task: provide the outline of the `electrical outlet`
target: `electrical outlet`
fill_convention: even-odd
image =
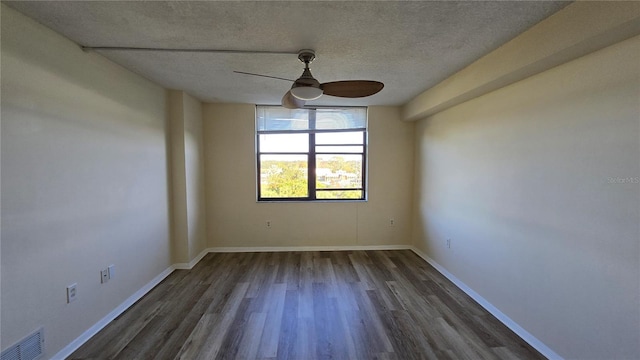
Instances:
[[[389,226],[394,227],[395,225],[395,221],[392,217],[390,220],[389,218]]]
[[[115,265],[111,264],[113,265],[109,265],[107,269],[109,279],[113,279],[115,275]]]
[[[103,269],[105,270],[101,270],[101,283],[105,283],[108,282],[109,278],[108,269]]]
[[[451,239],[447,239],[447,248],[451,248]]]
[[[266,220],[266,227],[270,229],[272,227],[272,223],[269,219],[267,222]]]
[[[67,303],[70,303],[76,299],[77,295],[77,283],[75,283],[70,285],[66,287],[67,295]]]

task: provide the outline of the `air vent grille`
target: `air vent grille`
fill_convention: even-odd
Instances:
[[[21,341],[2,352],[0,356],[0,360],[34,360],[38,359],[43,355],[44,343],[43,328],[41,328],[29,335]]]

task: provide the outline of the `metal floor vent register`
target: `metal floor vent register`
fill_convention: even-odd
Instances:
[[[44,348],[44,339],[43,328],[41,328],[29,335],[19,342],[10,347],[1,353],[0,360],[34,360],[42,357]]]

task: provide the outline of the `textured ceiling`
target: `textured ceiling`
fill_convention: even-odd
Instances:
[[[324,105],[401,105],[503,44],[568,4],[568,2],[536,1],[512,1],[342,2],[301,1],[297,2],[193,1],[167,2],[145,1],[7,1],[6,4],[83,46],[115,46],[177,48],[207,48],[296,52],[300,49],[312,48],[318,56],[310,66],[314,76],[321,82],[354,79],[378,80],[385,83],[385,88],[375,96],[359,99],[343,99],[326,96],[309,103]],[[234,70],[294,79],[301,75],[303,67],[296,55],[138,52],[103,52],[105,57],[167,88],[182,89],[204,101],[213,102],[242,102],[262,104],[279,104],[282,96],[291,85],[285,81],[235,74]]]

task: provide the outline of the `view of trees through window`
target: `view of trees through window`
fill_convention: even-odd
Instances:
[[[260,200],[326,200],[365,199],[366,123],[366,108],[328,109],[305,109],[291,110],[278,107],[257,107],[257,150],[259,175],[258,194]]]

